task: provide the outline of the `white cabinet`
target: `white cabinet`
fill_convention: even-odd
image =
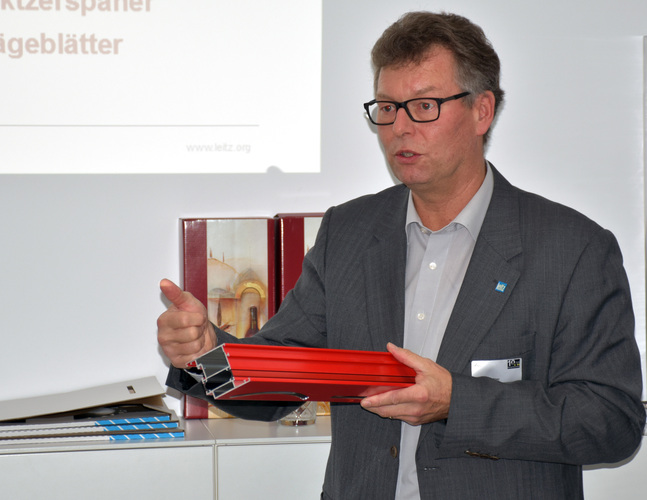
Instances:
[[[16,500],[73,500],[90,498],[94,500],[135,499],[247,500],[256,498],[283,500],[287,498],[319,500],[330,446],[330,417],[319,417],[313,426],[289,427],[274,423],[253,422],[233,419],[190,420],[185,422],[186,436],[184,440],[134,443],[90,443],[74,442],[64,445],[45,444],[24,446],[0,444],[0,498]],[[647,468],[647,446],[643,446],[632,458],[623,463],[585,468],[584,477],[585,499],[590,500],[607,500],[611,498],[640,498],[644,496],[645,472]]]
[[[319,417],[314,425],[298,427],[288,427],[275,423],[264,423],[236,420],[211,420],[206,424],[215,438],[217,463],[216,500],[242,500],[260,498],[271,500],[283,500],[290,498],[309,500],[320,498],[330,446],[330,417]]]
[[[168,499],[215,500],[308,498],[319,499],[330,442],[330,418],[322,417],[314,425],[303,427],[288,427],[275,423],[250,422],[234,419],[190,420],[185,422],[186,438],[181,440],[128,443],[101,443],[74,441],[61,444],[0,444],[0,499],[31,500],[35,499],[60,500]]]
[[[319,499],[322,489],[325,469],[330,443],[295,443],[291,444],[265,444],[217,446],[217,493],[216,498],[220,500],[253,499],[257,498],[282,500],[289,499]]]
[[[0,496],[7,499],[18,500],[46,499],[51,500],[100,500],[158,498],[185,498],[189,490],[192,500],[212,500],[214,496],[213,474],[214,468],[213,446],[144,447],[113,449],[85,449],[80,445],[76,451],[51,451],[0,455]]]
[[[190,421],[185,424],[186,439],[131,442],[95,442],[71,441],[37,444],[12,444],[0,443],[0,498],[16,500],[46,499],[51,500],[101,500],[154,498],[159,499],[176,499],[186,497],[189,489],[194,500],[213,500],[215,493],[214,473],[215,459],[213,438],[201,421]]]

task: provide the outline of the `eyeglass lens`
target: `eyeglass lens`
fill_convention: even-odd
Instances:
[[[434,100],[422,98],[408,101],[399,106],[394,102],[382,101],[378,101],[369,106],[369,112],[372,119],[375,123],[382,124],[389,124],[394,122],[399,107],[405,107],[409,113],[410,117],[417,121],[432,121],[438,119],[439,115],[439,104]]]

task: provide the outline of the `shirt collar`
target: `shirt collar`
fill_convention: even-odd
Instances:
[[[494,183],[492,171],[489,162],[486,162],[486,176],[481,186],[477,192],[459,214],[455,218],[452,222],[439,231],[441,231],[453,224],[460,224],[466,228],[474,240],[476,240],[481,228],[488,207],[492,196]],[[409,192],[405,227],[408,229],[412,224],[417,224],[420,228],[424,227],[414,205],[411,192]]]

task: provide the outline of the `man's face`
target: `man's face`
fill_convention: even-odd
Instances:
[[[399,110],[394,124],[377,127],[379,137],[394,175],[417,195],[434,193],[445,196],[455,194],[480,176],[480,182],[484,174],[482,136],[485,132],[479,116],[478,103],[469,109],[461,99],[442,103],[439,120],[427,123],[416,123],[409,118],[404,109]],[[454,56],[447,49],[440,47],[431,50],[422,63],[382,68],[377,83],[376,99],[400,102],[414,98],[427,97],[445,98],[465,91],[456,84]]]

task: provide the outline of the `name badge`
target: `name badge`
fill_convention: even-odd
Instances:
[[[511,359],[487,360],[473,360],[471,363],[471,373],[473,377],[488,377],[501,382],[512,382],[522,380],[522,358],[509,358]]]

